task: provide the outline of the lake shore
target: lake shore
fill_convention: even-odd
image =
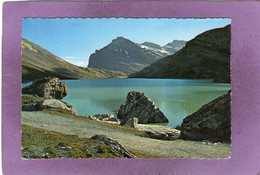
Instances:
[[[177,158],[197,158],[201,159],[206,158],[229,158],[231,155],[231,143],[216,143],[214,144],[209,142],[195,141],[191,141],[178,139],[170,141],[153,139],[146,137],[142,137],[138,134],[132,130],[126,130],[112,124],[106,124],[88,119],[84,117],[79,117],[72,115],[59,113],[51,114],[47,112],[38,111],[30,112],[22,111],[22,124],[39,128],[49,131],[54,131],[70,135],[76,135],[82,138],[89,138],[95,135],[99,134],[104,135],[115,140],[123,146],[124,148],[135,151],[153,155],[160,157]]]

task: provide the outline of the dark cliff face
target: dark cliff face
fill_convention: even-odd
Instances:
[[[132,75],[129,77],[146,78],[166,78],[189,79],[213,79],[217,82],[221,82],[226,83],[230,82],[230,39],[231,41],[230,25],[223,28],[214,29],[203,33],[186,43],[186,46],[173,55],[165,57],[159,60],[150,66],[143,69],[143,70]]]
[[[161,58],[161,56],[155,53],[148,50],[146,50],[142,48],[133,42],[129,40],[122,37],[119,37],[115,39],[110,44],[100,50],[98,50],[93,54],[90,56],[88,68],[92,68],[105,69],[109,70],[120,71],[128,74],[136,72],[141,70],[145,67],[148,66],[160,58]]]

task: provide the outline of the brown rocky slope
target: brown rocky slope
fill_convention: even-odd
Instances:
[[[22,49],[22,81],[27,82],[46,77],[50,76],[54,76],[63,79],[74,79],[97,78],[105,78],[125,76],[125,74],[121,72],[115,71],[101,70],[90,68],[85,68],[77,66],[66,61],[54,55],[47,50],[36,44],[32,42],[25,39],[22,39],[21,45]]]

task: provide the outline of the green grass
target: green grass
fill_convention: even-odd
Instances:
[[[97,157],[104,158],[117,158],[118,156],[113,150],[101,142],[93,140],[86,138],[80,138],[75,135],[68,135],[56,132],[46,130],[25,125],[22,125],[22,146],[26,151],[31,153],[29,158],[57,158],[61,157],[68,158],[99,158]],[[23,154],[23,157],[27,159],[26,154]]]
[[[42,158],[48,159],[53,158],[119,158],[120,156],[116,153],[109,147],[102,142],[94,140],[87,138],[80,138],[75,135],[67,135],[62,133],[51,131],[46,130],[22,124],[22,146],[23,148],[22,153],[22,157],[25,158],[41,159]],[[138,158],[163,158],[158,156],[157,156],[139,152],[137,151],[131,150],[129,151]]]

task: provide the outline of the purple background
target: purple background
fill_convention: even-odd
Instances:
[[[259,92],[260,84],[260,2],[156,2],[152,2],[13,2],[5,3],[3,9],[3,30],[2,91],[2,127],[3,171],[5,175],[14,174],[24,175],[35,174],[41,175],[62,174],[64,175],[71,174],[159,174],[163,175],[168,174],[185,175],[192,174],[206,175],[211,174],[223,175],[221,174],[242,175],[250,174],[255,175],[260,172],[260,153],[259,149],[260,141],[260,120],[259,116],[260,106],[260,96]],[[231,27],[232,40],[231,45],[231,54],[232,98],[231,112],[232,118],[232,159],[120,159],[63,159],[41,160],[21,160],[21,134],[20,130],[21,120],[21,29],[21,21],[23,17],[135,17],[156,17],[199,18],[228,17],[232,18]]]

